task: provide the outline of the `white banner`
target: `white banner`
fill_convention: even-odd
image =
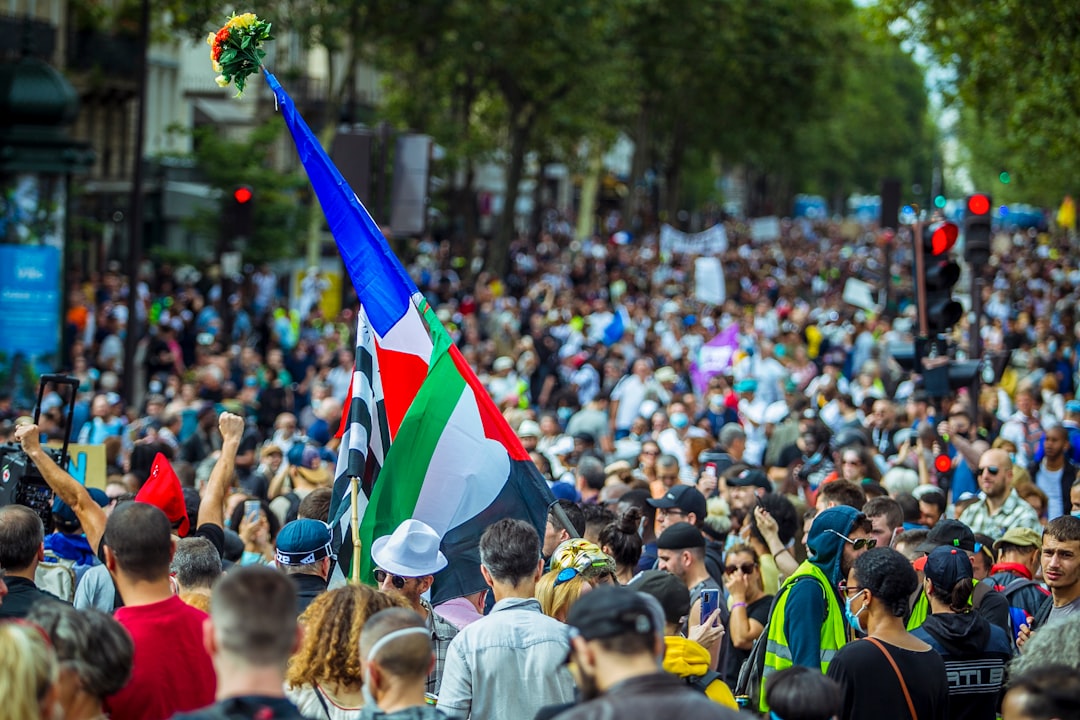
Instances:
[[[873,287],[867,282],[854,278],[849,278],[846,282],[843,290],[842,299],[847,303],[865,310],[877,312],[877,304],[874,299]]]
[[[729,246],[725,227],[719,223],[704,231],[694,234],[684,233],[664,223],[661,228],[660,237],[660,252],[695,255],[715,255],[725,252]]]
[[[750,225],[751,238],[754,243],[771,242],[780,239],[781,231],[779,218],[773,216],[757,218],[751,220]]]
[[[722,265],[717,257],[700,257],[695,259],[695,285],[694,298],[703,303],[714,305],[721,305],[725,301],[726,291]]]

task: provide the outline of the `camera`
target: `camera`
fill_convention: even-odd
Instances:
[[[26,506],[35,512],[41,519],[47,535],[53,531],[54,525],[52,516],[53,492],[36,466],[18,443],[0,444],[0,507],[15,504]],[[69,386],[69,397],[64,446],[59,450],[45,446],[44,451],[61,467],[66,469],[68,458],[68,448],[72,431],[72,413],[80,381],[73,377],[55,374],[45,374],[40,377],[37,403],[34,415],[35,425],[40,421],[40,411],[46,385]]]

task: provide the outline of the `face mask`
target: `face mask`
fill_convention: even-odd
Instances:
[[[559,419],[561,424],[565,425],[573,414],[572,408],[566,406],[557,408],[557,415]]]
[[[1072,512],[1071,515],[1075,518],[1080,519],[1080,512]]]
[[[687,427],[689,423],[689,419],[686,413],[675,413],[671,415],[670,420],[672,426],[678,429],[682,429]]]
[[[865,603],[858,613],[853,613],[851,609],[852,600],[859,595],[856,595],[851,597],[847,598],[844,611],[845,617],[852,628],[858,633],[865,633],[865,630],[861,626],[859,617],[867,607]]]

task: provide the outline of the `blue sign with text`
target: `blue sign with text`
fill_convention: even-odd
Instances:
[[[59,347],[60,325],[60,288],[59,284],[60,252],[57,248],[44,246],[0,245],[0,351],[6,351],[11,356],[18,354],[37,357],[55,354]]]

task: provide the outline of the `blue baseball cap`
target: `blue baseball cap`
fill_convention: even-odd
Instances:
[[[52,512],[56,523],[62,527],[73,528],[79,525],[79,520],[70,506],[65,503],[59,496],[55,496],[52,507]],[[87,488],[88,492],[92,500],[100,507],[104,508],[111,502],[105,492],[97,488]]]
[[[312,519],[299,519],[288,523],[282,527],[277,536],[275,558],[280,565],[292,566],[313,564],[326,557],[332,557],[332,536],[329,526],[325,523]]]

